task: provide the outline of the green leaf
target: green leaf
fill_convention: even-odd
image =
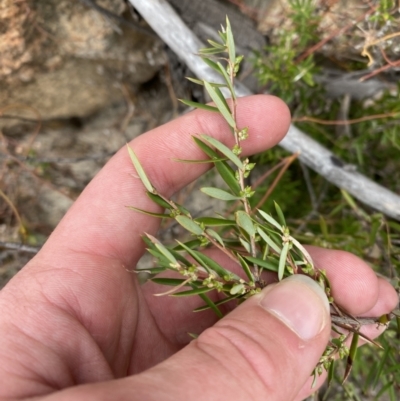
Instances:
[[[168,249],[159,241],[154,237],[149,234],[146,234],[146,235],[161,253],[174,265],[177,265],[178,263],[176,259]]]
[[[217,317],[222,318],[223,316],[222,312],[219,309],[215,303],[205,294],[198,294],[201,298],[206,304],[206,309],[209,308],[210,308],[216,313]],[[200,311],[198,310],[193,310],[196,311]],[[199,309],[198,307],[197,309]]]
[[[245,240],[241,237],[239,237],[239,240],[242,245],[248,253],[251,253],[251,247],[249,242]]]
[[[235,295],[232,295],[214,303],[214,305],[218,306],[219,305],[226,303],[232,300],[237,298],[239,296]],[[197,312],[206,310],[210,308],[211,307],[207,304],[202,306],[201,306],[193,310],[195,311],[192,312]]]
[[[163,272],[167,270],[167,268],[165,267],[160,267],[160,266],[158,267],[149,268],[143,269],[137,269],[136,272],[139,273],[145,273],[155,275]]]
[[[201,288],[197,288],[190,290],[180,292],[171,294],[171,296],[177,297],[181,297],[194,295],[203,294],[211,291],[215,288],[203,287],[199,287]]]
[[[290,244],[289,242],[286,242],[283,247],[281,254],[280,253],[278,272],[278,278],[280,282],[283,278],[285,272],[286,260]]]
[[[212,158],[218,172],[223,179],[235,195],[239,195],[240,191],[240,186],[235,176],[235,172],[229,165],[229,164],[223,161],[222,162],[218,161],[214,161],[214,160],[219,158],[219,154],[198,138],[193,137],[193,139],[200,149],[205,153]]]
[[[230,91],[232,98],[236,99],[236,95],[231,81],[230,78],[227,73],[226,70],[223,65],[219,62],[217,64],[219,68],[220,72],[223,76],[226,83]]]
[[[236,59],[235,49],[235,45],[231,27],[230,22],[228,17],[226,17],[226,36],[227,40],[226,41],[228,49],[229,58],[231,63],[234,64]]]
[[[280,231],[283,232],[283,227],[271,216],[263,211],[259,209],[258,211],[264,219],[266,221],[275,227]]]
[[[204,231],[200,226],[200,225],[193,221],[193,220],[186,216],[180,215],[179,215],[175,217],[175,219],[180,225],[193,234],[198,235],[203,235]]]
[[[225,276],[232,276],[233,279],[240,280],[240,277],[226,270],[215,261],[202,253],[194,250],[190,249],[183,244],[177,241],[195,260],[210,273],[210,269],[215,272],[218,276],[222,278]]]
[[[327,383],[328,387],[329,388],[333,381],[334,375],[334,371],[335,365],[334,361],[332,361],[329,366],[328,373]]]
[[[177,159],[173,158],[172,160],[178,162],[192,164],[205,164],[214,163],[217,161],[225,161],[226,159],[227,158],[211,159],[198,160],[184,159]]]
[[[157,259],[157,263],[161,266],[165,267],[166,269],[175,270],[177,269],[172,268],[169,260],[160,252],[156,249],[148,248],[147,251],[153,256]]]
[[[214,162],[216,168],[221,177],[225,182],[234,194],[239,196],[240,192],[240,186],[235,176],[235,173],[231,167],[225,162]]]
[[[263,231],[261,227],[257,226],[257,231],[263,240],[278,254],[282,253],[281,252],[281,249],[272,239],[268,234]]]
[[[167,214],[154,213],[152,212],[147,211],[131,206],[127,206],[127,208],[143,214],[154,217],[163,218],[168,218],[171,217]]]
[[[202,241],[198,239],[193,239],[195,240],[188,241],[183,244],[188,248],[192,249],[197,248],[202,245]],[[185,248],[184,248],[179,244],[172,248],[176,251],[179,251],[187,249]]]
[[[241,198],[218,188],[210,187],[204,187],[200,189],[200,190],[207,195],[211,197],[225,201],[237,200],[241,199]]]
[[[209,66],[217,72],[219,72],[219,69],[217,64],[213,61],[208,58],[204,57],[202,57],[203,61]],[[202,81],[202,85],[204,85],[204,81]]]
[[[234,154],[231,149],[230,149],[225,145],[216,139],[210,136],[203,134],[201,136],[202,139],[209,143],[217,149],[236,165],[239,169],[243,170],[244,168],[243,162],[241,161],[239,157]]]
[[[226,47],[226,46],[213,40],[210,39],[206,41],[212,46],[216,48],[218,48],[224,51],[225,51]]]
[[[176,286],[182,284],[187,279],[183,279],[165,278],[161,278],[155,277],[157,278],[151,278],[150,280],[155,283],[158,284],[170,286]]]
[[[275,208],[279,218],[281,224],[286,227],[286,222],[282,211],[279,205],[274,201]]]
[[[199,49],[199,51],[198,51],[200,56],[207,55],[213,55],[223,53],[223,50],[219,49],[211,48],[201,48],[203,49]]]
[[[230,220],[221,218],[205,217],[201,217],[193,219],[197,222],[201,223],[207,226],[235,226],[236,224],[235,220]]]
[[[255,264],[263,268],[274,272],[278,272],[278,261],[274,259],[270,259],[277,263],[273,263],[269,261],[245,255],[244,258],[250,262]]]
[[[256,230],[254,226],[253,222],[249,215],[244,211],[238,211],[235,213],[236,221],[239,227],[243,228],[249,235],[249,236],[254,238],[255,234],[256,234]]]
[[[127,144],[128,151],[129,155],[138,175],[146,189],[150,192],[154,193],[155,191],[144,170],[140,163],[140,162],[136,155],[131,147]]]
[[[206,111],[219,112],[219,110],[217,107],[211,106],[196,102],[184,99],[178,99],[180,102],[190,107],[194,107],[194,108],[206,110]]]
[[[207,92],[208,93],[220,112],[227,122],[232,128],[236,128],[236,123],[231,114],[231,112],[228,105],[227,105],[226,101],[223,97],[222,94],[218,88],[214,88],[206,81],[204,81],[204,85]],[[221,98],[220,96],[222,96],[222,100]]]
[[[254,282],[254,277],[247,263],[244,259],[240,254],[236,254],[238,257],[240,263],[246,275],[250,281],[250,282]]]
[[[153,202],[166,209],[171,209],[172,207],[170,204],[161,197],[158,195],[147,191],[146,193],[147,195]]]
[[[352,369],[354,360],[356,356],[359,338],[359,333],[354,331],[350,347],[349,354],[347,358],[346,368],[345,370],[344,377],[342,383],[344,383],[347,379]]]
[[[216,240],[222,247],[225,247],[224,243],[221,237],[218,233],[213,230],[209,228],[207,230],[206,228],[206,233]]]

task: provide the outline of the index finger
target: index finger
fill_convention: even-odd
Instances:
[[[71,251],[96,255],[108,258],[121,260],[125,266],[130,266],[138,260],[144,249],[140,236],[143,232],[156,233],[160,220],[133,212],[125,207],[130,205],[147,210],[158,210],[146,195],[143,185],[139,179],[132,176],[135,172],[126,149],[121,149],[106,165],[91,182],[68,212],[47,242],[43,250],[51,248],[51,254],[58,254],[58,260],[62,259],[62,254]],[[185,164],[177,163],[172,159],[203,159],[204,155],[191,138],[194,134],[205,133],[230,146],[234,144],[233,136],[227,124],[220,115],[202,110],[197,110],[134,139],[131,144],[150,180],[160,193],[168,197],[198,177],[210,167],[202,164]],[[270,96],[258,95],[239,99],[237,110],[237,120],[240,128],[249,127],[249,137],[243,144],[243,154],[256,153],[276,145],[286,133],[290,122],[288,107],[280,99]]]

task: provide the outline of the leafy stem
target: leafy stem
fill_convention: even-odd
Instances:
[[[337,356],[347,357],[346,378],[350,371],[359,337],[371,341],[359,332],[362,324],[370,324],[370,320],[356,318],[348,314],[335,304],[328,278],[323,270],[317,268],[305,247],[291,235],[281,208],[275,203],[276,218],[262,210],[253,211],[249,200],[255,191],[245,183],[255,165],[242,155],[242,142],[249,137],[248,127],[237,127],[237,97],[235,93],[235,78],[243,58],[236,55],[235,46],[230,24],[228,19],[225,26],[219,34],[222,42],[209,41],[210,46],[198,51],[205,63],[219,74],[222,82],[209,82],[190,78],[193,82],[203,86],[213,102],[213,106],[182,100],[187,105],[211,112],[219,112],[230,128],[234,138],[234,146],[230,148],[212,136],[203,133],[193,137],[193,141],[208,158],[199,160],[176,160],[185,163],[212,163],[225,184],[225,188],[205,187],[200,189],[206,196],[226,202],[235,201],[237,206],[230,217],[221,217],[222,213],[194,218],[185,207],[159,193],[152,184],[133,149],[128,148],[132,162],[149,198],[167,212],[154,213],[131,206],[133,210],[155,217],[173,219],[190,235],[190,239],[171,245],[165,245],[150,234],[144,234],[143,239],[155,261],[155,266],[147,270],[155,283],[174,287],[160,294],[178,297],[198,295],[205,303],[194,311],[213,310],[219,318],[224,316],[220,306],[235,299],[239,304],[270,284],[262,279],[264,270],[275,273],[279,281],[294,274],[304,274],[316,281],[324,291],[333,309],[332,326],[339,334],[339,338],[333,338],[321,358],[313,373],[315,379],[324,369],[330,372]],[[229,270],[202,252],[210,245],[219,250],[235,263],[235,269]],[[394,316],[386,315],[373,321],[377,324],[387,324]],[[339,331],[344,328],[353,334],[349,350],[345,344],[350,334],[344,335]],[[173,271],[172,277],[157,277],[158,273]],[[208,297],[211,291],[218,292],[218,297]],[[229,103],[224,97],[223,90],[230,95]]]

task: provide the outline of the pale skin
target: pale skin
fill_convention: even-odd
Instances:
[[[133,212],[124,206],[130,205],[155,212],[161,211],[146,197],[142,183],[136,176],[125,147],[115,155],[87,187],[54,231],[41,251],[10,282],[0,293],[0,400],[197,400],[300,400],[311,393],[309,376],[329,340],[330,328],[327,323],[312,340],[301,340],[277,318],[260,307],[254,296],[218,322],[212,312],[192,313],[192,308],[202,303],[197,298],[181,300],[154,296],[155,287],[149,284],[140,287],[133,271],[145,248],[140,236],[144,231],[156,236],[159,220]],[[205,157],[189,137],[199,133],[210,134],[231,147],[234,140],[222,118],[210,112],[195,111],[135,139],[131,144],[153,184],[159,192],[168,197],[201,175],[208,167],[204,165],[181,165],[171,159],[200,159]],[[326,270],[331,282],[336,301],[354,316],[378,316],[391,311],[397,304],[397,294],[388,282],[376,276],[367,264],[353,255],[343,252],[310,247],[309,251],[317,266]],[[250,136],[243,144],[245,154],[256,153],[276,145],[286,133],[290,120],[288,108],[277,98],[261,95],[238,100],[238,123],[240,127],[248,126]],[[375,326],[363,328],[366,334],[374,338],[383,331]],[[203,333],[198,340],[191,342],[188,333]],[[327,315],[316,306],[315,313]]]

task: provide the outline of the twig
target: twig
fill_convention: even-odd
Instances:
[[[113,156],[116,152],[107,152],[107,153],[88,155],[81,157],[70,158],[56,157],[43,157],[21,156],[15,156],[8,154],[4,154],[0,153],[0,159],[11,160],[17,160],[20,162],[25,162],[46,163],[67,164],[71,164],[78,163],[83,161],[92,160],[102,160]]]
[[[377,184],[356,171],[348,171],[340,166],[335,165],[333,161],[335,158],[334,154],[297,128],[292,125],[287,135],[280,143],[283,148],[293,153],[300,152],[299,159],[333,184],[345,189],[360,201],[381,212],[395,219],[400,220],[400,196]],[[205,64],[198,60],[196,54],[204,45],[182,21],[166,0],[129,0],[142,16],[159,35],[162,39],[186,64],[199,78],[211,81],[220,78]],[[243,85],[237,85],[236,92],[239,96],[251,95],[250,91]]]
[[[7,242],[0,241],[0,248],[11,250],[13,250],[30,253],[34,253],[34,254],[38,253],[41,247],[37,246],[32,246],[26,245],[21,243]]]
[[[364,14],[358,17],[358,18],[342,28],[338,28],[327,37],[323,39],[319,42],[307,50],[296,59],[296,63],[300,62],[307,58],[308,56],[324,46],[328,42],[335,37],[341,35],[351,28],[355,26],[359,22],[365,19],[368,15],[376,10],[377,6],[375,6],[370,9]]]
[[[347,120],[325,120],[317,118],[311,117],[306,116],[293,118],[291,122],[314,122],[318,124],[325,125],[347,125],[354,124],[366,121],[387,118],[393,118],[400,114],[400,110],[396,112],[391,112],[373,115],[364,116],[359,118]]]

